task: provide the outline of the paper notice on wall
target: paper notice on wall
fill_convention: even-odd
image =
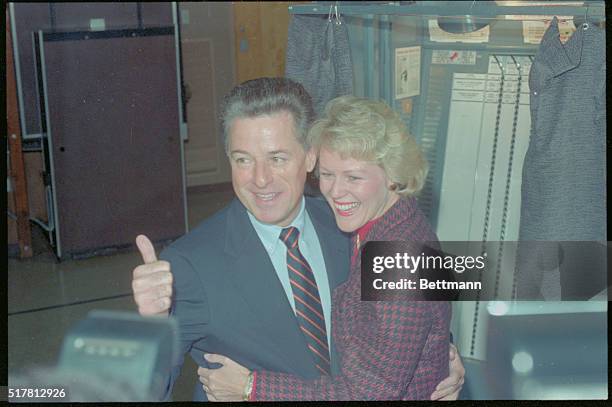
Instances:
[[[454,42],[473,43],[484,43],[489,41],[489,36],[490,30],[488,25],[478,30],[469,33],[457,34],[446,32],[439,27],[437,20],[431,18],[428,22],[430,38],[431,42],[439,42],[450,43]]]
[[[531,19],[532,20],[522,22],[523,28],[523,37],[524,43],[533,44],[540,44],[542,38],[545,32],[548,28],[552,20],[553,16],[537,16],[542,20],[533,20],[535,16],[514,16],[517,17],[522,17]],[[564,44],[576,30],[572,16],[560,16],[558,19],[558,25],[560,41]]]
[[[467,65],[475,65],[476,61],[476,51],[454,50],[432,50],[432,64],[444,64]]]
[[[421,50],[421,46],[412,46],[414,47],[395,48],[395,98],[400,99],[415,96],[420,94],[420,72]]]

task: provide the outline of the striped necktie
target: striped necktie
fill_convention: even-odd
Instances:
[[[287,245],[287,267],[295,305],[295,311],[298,322],[306,340],[307,345],[314,357],[316,367],[324,374],[330,374],[330,359],[325,322],[318,289],[313,273],[308,263],[301,253],[298,246],[299,230],[294,227],[289,227],[282,230],[279,238]]]

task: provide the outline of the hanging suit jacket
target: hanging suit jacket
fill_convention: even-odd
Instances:
[[[229,205],[163,251],[159,257],[170,262],[174,279],[174,295],[170,314],[178,319],[180,332],[181,356],[188,351],[198,366],[207,366],[202,353],[216,353],[225,355],[250,369],[268,369],[287,372],[307,378],[315,378],[319,375],[289,302],[268,255],[249,219],[245,207],[235,198]],[[349,238],[338,230],[327,203],[320,199],[306,197],[306,208],[319,239],[325,262],[331,290],[347,278],[349,261]],[[166,394],[167,398],[181,369],[183,357],[173,368]],[[205,393],[198,381],[194,395],[194,400],[206,400]],[[332,371],[338,371],[333,340],[331,352]]]
[[[605,69],[605,32],[590,22],[587,29],[580,25],[564,45],[559,40],[558,22],[555,17],[544,35],[531,68],[529,80],[530,91],[531,127],[530,141],[523,165],[521,215],[519,239],[528,243],[520,245],[517,279],[517,295],[519,299],[536,298],[541,288],[542,272],[560,267],[561,291],[565,300],[578,294],[585,295],[593,291],[593,287],[577,287],[594,279],[601,280],[598,271],[589,272],[599,267],[576,263],[574,254],[593,249],[593,256],[600,257],[603,252],[594,246],[590,249],[571,244],[533,245],[527,241],[606,241],[605,164]]]

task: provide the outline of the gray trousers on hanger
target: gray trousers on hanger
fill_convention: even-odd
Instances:
[[[352,93],[353,87],[353,77],[347,24],[336,24],[334,19],[330,23],[326,16],[293,15],[289,25],[285,72],[286,77],[301,83],[313,98],[314,108],[317,116],[322,113],[327,102],[335,97]]]

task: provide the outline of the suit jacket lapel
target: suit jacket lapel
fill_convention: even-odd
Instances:
[[[278,353],[282,355],[292,355],[292,360],[287,360],[288,366],[304,365],[298,371],[306,371],[314,369],[311,356],[308,352],[305,341],[297,323],[294,313],[267,253],[248,217],[245,208],[238,200],[233,200],[227,219],[227,237],[225,247],[226,254],[232,257],[228,263],[228,273],[238,291],[250,306],[253,315],[260,320],[269,340],[277,344],[279,349],[287,350]]]

